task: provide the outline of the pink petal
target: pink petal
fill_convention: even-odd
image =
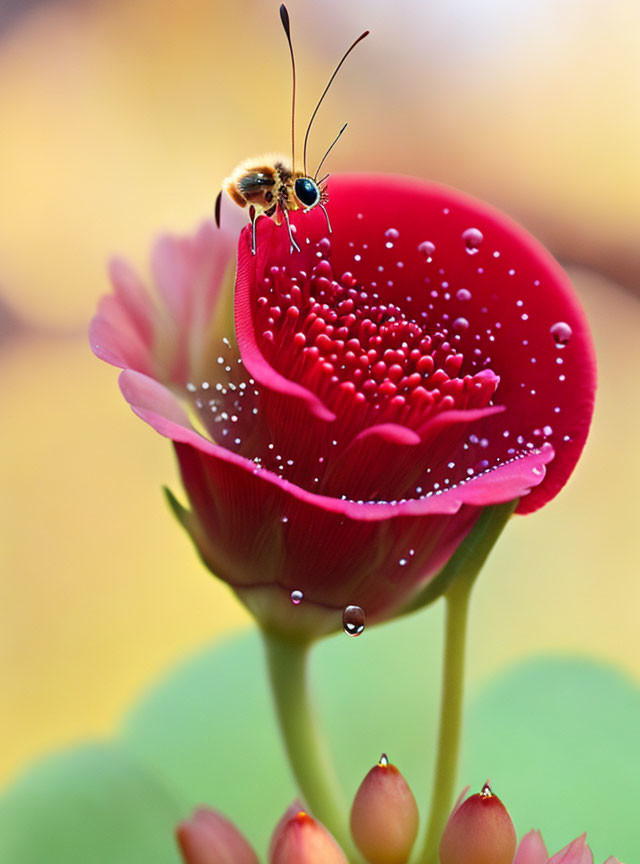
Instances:
[[[593,855],[586,841],[586,834],[582,835],[553,856],[549,860],[548,864],[593,864]]]
[[[519,845],[513,864],[547,864],[548,858],[548,853],[540,832],[532,830],[523,837]]]

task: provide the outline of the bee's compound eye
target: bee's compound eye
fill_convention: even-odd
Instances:
[[[300,177],[295,180],[295,194],[298,199],[305,207],[309,208],[314,206],[320,201],[320,191],[315,181],[308,177]]]

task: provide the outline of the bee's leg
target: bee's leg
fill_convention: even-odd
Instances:
[[[253,255],[257,254],[256,253],[256,224],[257,220],[255,207],[252,204],[249,208],[249,216],[251,223],[252,242],[252,246],[251,250]]]
[[[320,203],[317,205],[320,207],[324,214],[326,219],[328,232],[332,234],[332,229],[331,224],[328,213],[324,204]]]
[[[292,230],[291,224],[289,219],[288,212],[287,208],[283,207],[282,210],[289,236],[290,242],[290,253],[293,253],[294,249],[299,252],[301,251],[293,235]]]

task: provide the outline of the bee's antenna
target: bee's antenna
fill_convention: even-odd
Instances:
[[[345,53],[335,69],[316,106],[313,113],[306,131],[304,142],[304,152],[303,159],[305,176],[307,176],[307,162],[306,158],[308,138],[314,120],[319,108],[329,89],[338,72],[348,56],[358,43],[364,39],[371,32],[367,30],[358,37],[352,44]]]
[[[282,23],[288,42],[290,51],[292,67],[292,112],[291,131],[292,153],[292,170],[295,170],[295,113],[296,91],[296,69],[290,29],[290,21],[288,12],[285,5],[281,3],[280,10],[280,16]]]
[[[327,157],[343,133],[347,127],[348,123],[345,123],[332,143],[324,155],[314,175],[314,179],[317,179],[319,172]]]
[[[215,221],[218,228],[220,228],[221,220],[220,222],[221,213],[221,209],[222,191],[220,191],[216,197],[215,206]]]

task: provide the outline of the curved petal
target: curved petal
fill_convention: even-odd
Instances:
[[[255,255],[246,250],[247,240],[246,236],[241,236],[239,243],[238,268],[236,283],[235,310],[236,334],[243,362],[253,377],[269,391],[303,402],[308,408],[311,414],[321,420],[328,422],[335,420],[335,415],[312,391],[279,373],[266,359],[261,351],[255,330],[252,311],[256,298],[255,288],[260,278],[260,273],[264,274],[266,265],[263,241],[259,245],[259,252]],[[261,227],[266,224],[263,218],[260,222]],[[274,225],[272,231],[276,230]]]
[[[381,303],[395,304],[418,322],[424,316],[455,345],[462,363],[461,373],[476,374],[489,366],[501,378],[496,398],[506,408],[503,416],[486,419],[476,437],[485,445],[470,444],[467,467],[507,459],[524,446],[538,447],[545,440],[553,445],[556,457],[542,485],[519,505],[519,512],[531,512],[553,497],[565,483],[583,447],[592,414],[595,377],[593,349],[582,311],[562,270],[527,233],[491,208],[452,190],[408,178],[371,175],[332,177],[329,207],[334,228],[330,252],[331,272],[347,274],[353,285],[374,286]],[[291,214],[303,252],[289,255],[284,229],[263,218],[259,223],[257,256],[251,256],[246,237],[240,239],[236,313],[240,349],[252,374],[269,389],[276,375],[280,415],[288,418],[288,402],[304,400],[315,416],[321,416],[319,401],[329,411],[328,392],[321,377],[313,384],[307,375],[304,385],[290,360],[278,359],[288,339],[273,347],[269,330],[258,324],[260,292],[275,266],[300,282],[308,269],[316,266],[316,281],[323,279],[311,253],[325,241],[321,214]],[[281,325],[293,336],[290,322],[276,305],[275,330]]]
[[[523,837],[519,844],[513,864],[547,864],[548,858],[548,853],[541,835],[539,831],[532,830]]]
[[[586,841],[586,834],[583,834],[549,859],[548,864],[593,864],[593,855]]]

